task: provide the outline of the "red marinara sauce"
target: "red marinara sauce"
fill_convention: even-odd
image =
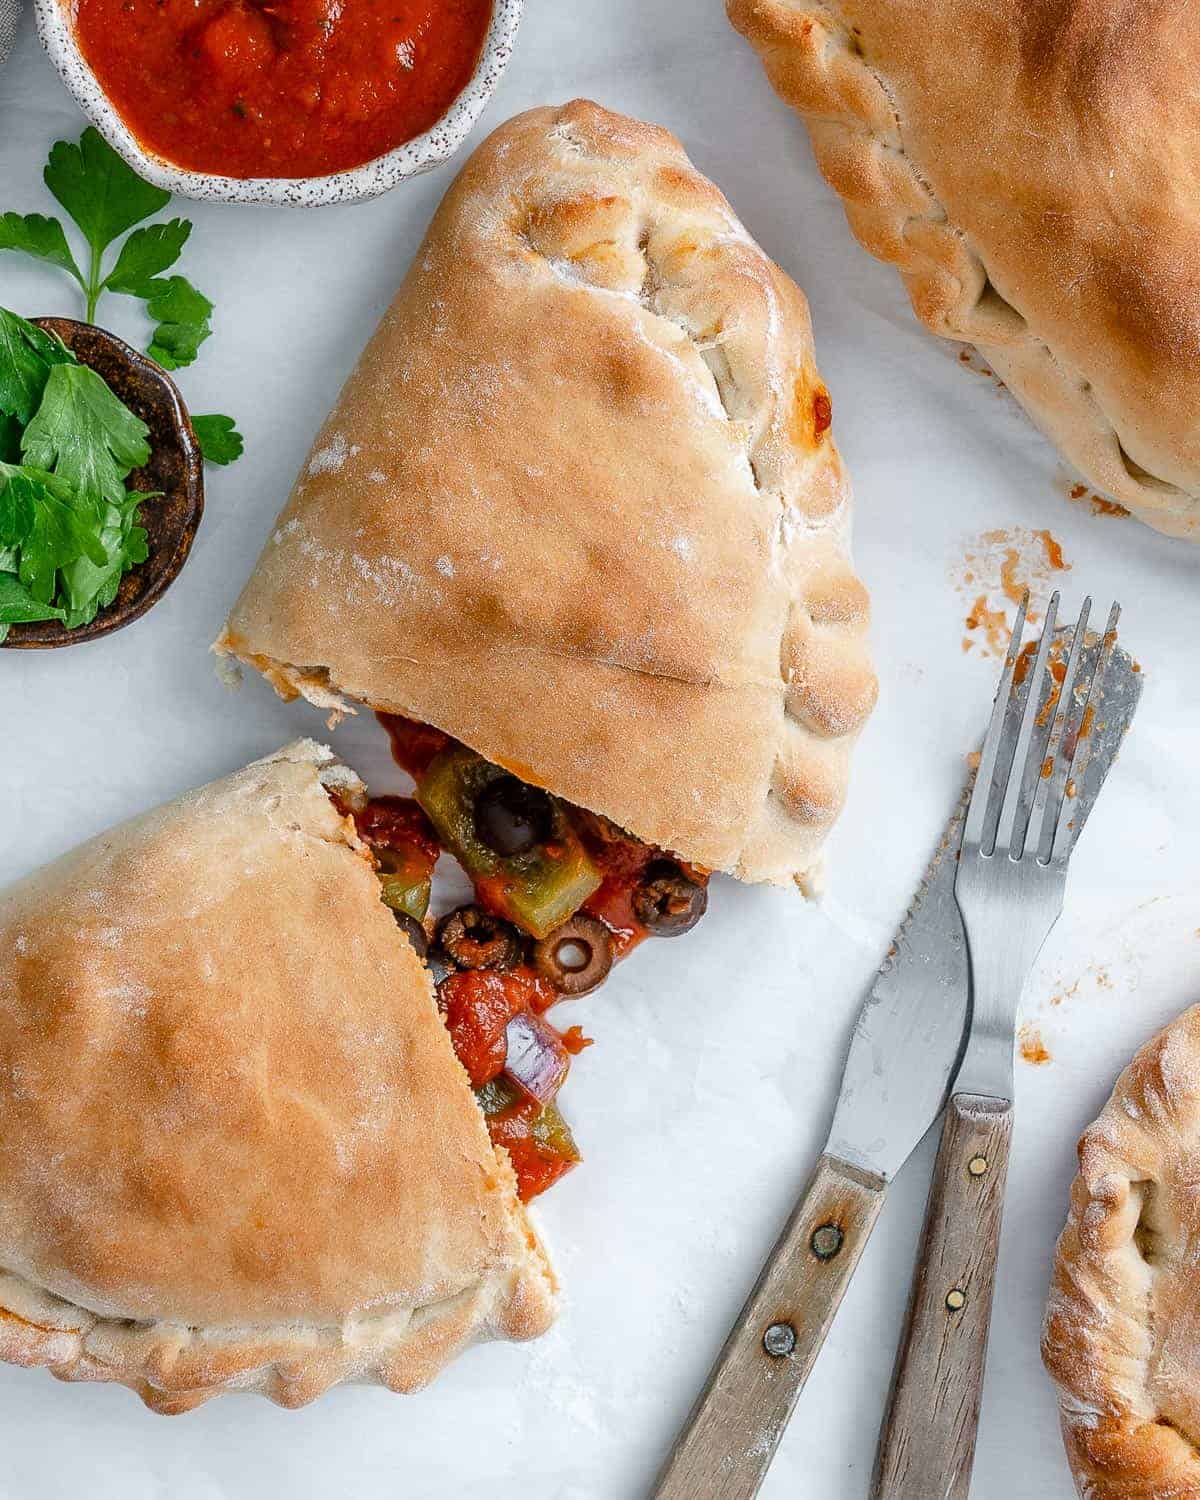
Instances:
[[[379,712],[375,717],[389,735],[393,760],[414,779],[422,776],[435,756],[458,743],[448,735],[432,726],[398,715]]]
[[[75,28],[80,47],[107,96],[141,145],[173,164],[196,171],[239,178],[319,176],[356,167],[417,136],[435,124],[469,81],[479,57],[492,14],[492,0],[78,0]]]

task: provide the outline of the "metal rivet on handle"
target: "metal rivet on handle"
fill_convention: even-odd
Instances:
[[[960,1311],[965,1305],[967,1300],[963,1291],[959,1289],[955,1288],[948,1293],[945,1300],[945,1304],[948,1309],[952,1311]]]
[[[792,1353],[796,1344],[796,1331],[790,1323],[778,1322],[767,1327],[763,1337],[763,1346],[768,1355],[778,1359]]]
[[[832,1223],[827,1223],[817,1227],[810,1240],[810,1247],[815,1256],[822,1261],[832,1260],[840,1251],[844,1241],[844,1236],[840,1227]]]
[[[986,1158],[979,1154],[971,1159],[968,1165],[968,1172],[974,1177],[982,1177],[988,1170],[989,1164]]]

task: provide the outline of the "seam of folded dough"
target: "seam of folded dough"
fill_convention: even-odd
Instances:
[[[1200,531],[1197,496],[1142,469],[1127,453],[1115,422],[1104,410],[1091,386],[992,284],[985,255],[950,218],[904,146],[899,111],[884,76],[869,63],[862,42],[841,15],[837,0],[814,7],[809,0],[726,0],[731,22],[754,46],[777,93],[804,117],[820,171],[841,197],[850,227],[864,249],[900,270],[917,317],[935,334],[976,345],[1032,420],[1088,479],[1165,534],[1195,539]]]
[[[429,1383],[449,1360],[468,1346],[492,1337],[527,1338],[542,1330],[542,1318],[525,1319],[515,1285],[496,1282],[469,1288],[434,1302],[399,1311],[355,1318],[336,1328],[289,1323],[265,1327],[190,1328],[174,1323],[107,1318],[65,1300],[11,1272],[0,1270],[0,1360],[28,1368],[45,1367],[60,1380],[115,1382],[134,1390],[149,1408],[163,1414],[184,1413],[225,1392],[258,1393],[286,1409],[306,1405],[338,1383],[380,1384],[398,1393],[410,1393]]]

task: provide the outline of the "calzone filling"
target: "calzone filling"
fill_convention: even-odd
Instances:
[[[438,1005],[458,1058],[470,1078],[494,1144],[509,1153],[523,1202],[539,1195],[580,1160],[580,1153],[556,1100],[575,1056],[590,1043],[577,1024],[560,1031],[546,1016],[559,1002],[595,991],[615,963],[648,936],[671,937],[690,930],[706,910],[708,872],[638,840],[602,816],[580,809],[486,760],[444,732],[399,716],[380,714],[396,760],[415,782],[414,795],[373,797],[334,788],[329,791],[373,855],[382,899],[435,973]],[[473,885],[474,900],[431,920],[433,869],[443,852],[454,858]]]

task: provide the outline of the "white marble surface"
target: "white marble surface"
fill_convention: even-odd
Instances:
[[[1200,966],[1197,612],[1200,553],[1067,501],[1068,477],[1004,395],[917,328],[895,277],[856,248],[794,122],[713,0],[531,0],[518,50],[484,125],[531,105],[581,94],[672,126],[767,248],[807,289],[840,439],[857,483],[857,561],[873,592],[882,702],[860,749],[850,803],[831,850],[831,894],[822,906],[718,881],[709,918],[686,942],[646,948],[573,1014],[598,1040],[574,1071],[566,1101],[588,1161],[545,1199],[540,1215],[570,1292],[562,1324],[542,1344],[473,1350],[434,1388],[412,1399],[346,1389],[299,1415],[235,1397],[171,1422],[150,1415],[121,1389],[60,1386],[46,1374],[0,1369],[0,1498],[108,1500],[486,1496],[583,1500],[643,1493],[823,1139],[850,1022],[952,800],[964,754],[984,725],[996,664],[960,647],[968,600],[952,576],[976,536],[991,528],[1051,528],[1074,568],[1062,578],[1072,608],[1085,589],[1126,603],[1125,638],[1148,673],[1140,719],[1078,854],[1066,911],[1027,996],[1053,1061],[1018,1067],[1017,1133],[974,1493],[978,1500],[1064,1500],[1072,1492],[1036,1347],[1047,1269],[1073,1169],[1073,1144],[1137,1043],[1196,997]],[[210,475],[207,517],[185,574],[147,620],[103,642],[51,654],[0,653],[3,814],[0,879],[14,877],[114,821],[321,725],[313,710],[281,704],[257,681],[233,697],[215,681],[207,651],[310,439],[412,254],[452,165],[368,205],[313,212],[180,204],[196,223],[185,268],[217,301],[216,333],[182,383],[194,409],[235,413],[249,441],[241,464]],[[901,1175],[762,1493],[770,1498],[859,1500],[864,1495],[931,1162],[929,1141]],[[50,210],[39,176],[48,145],[83,123],[38,49],[28,17],[0,82],[0,209]],[[0,302],[30,314],[76,310],[66,281],[0,256]],[[337,745],[383,788],[392,776],[378,729],[363,719],[338,731]],[[143,337],[136,305],[115,298],[103,315],[122,334]]]

